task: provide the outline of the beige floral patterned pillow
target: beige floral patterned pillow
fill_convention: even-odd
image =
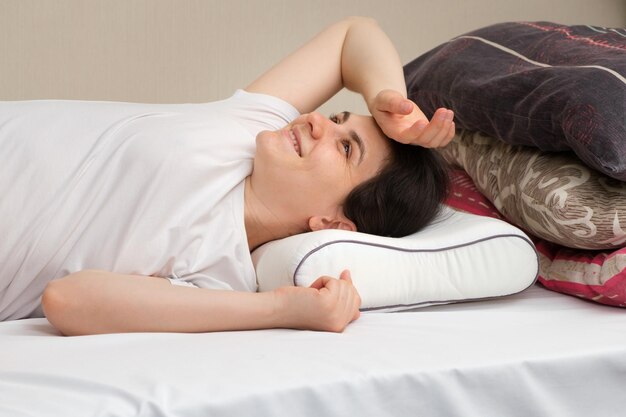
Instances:
[[[547,153],[531,147],[513,146],[478,133],[461,131],[448,146],[440,150],[443,156],[452,164],[463,168],[471,177],[477,187],[507,219],[528,232],[544,239],[564,246],[583,249],[608,249],[626,246],[626,183],[613,179],[587,167],[573,153]]]

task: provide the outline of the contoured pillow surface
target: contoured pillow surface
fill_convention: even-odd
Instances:
[[[538,258],[533,244],[522,231],[504,221],[451,210],[447,207],[436,221],[416,234],[401,238],[392,238],[339,230],[324,230],[297,235],[268,243],[255,250],[252,255],[260,291],[268,291],[283,286],[307,286],[324,274],[337,278],[344,269],[349,269],[354,283],[362,299],[361,311],[397,311],[430,305],[482,299],[510,295],[523,291],[535,282],[538,272]]]

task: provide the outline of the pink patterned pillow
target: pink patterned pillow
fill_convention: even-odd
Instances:
[[[479,192],[470,176],[460,168],[450,170],[450,191],[446,204],[455,209],[473,214],[487,216],[507,221],[498,211],[492,203],[483,195]]]
[[[626,247],[621,248],[614,251],[597,251],[567,248],[529,235],[536,245],[540,260],[540,270],[538,280],[542,285],[551,290],[608,305],[626,307]],[[487,198],[480,193],[467,173],[460,169],[451,170],[451,192],[446,204],[456,209],[472,213],[506,220],[497,210]],[[516,225],[523,229],[525,225]]]

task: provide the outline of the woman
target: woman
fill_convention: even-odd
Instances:
[[[410,234],[432,218],[445,190],[444,171],[432,155],[424,158],[424,164],[407,161],[421,176],[436,171],[429,190],[419,190],[430,195],[422,214],[395,221],[415,199],[389,205],[400,207],[400,215],[383,213],[389,203],[379,196],[388,193],[405,150],[400,143],[430,147],[443,146],[453,137],[452,111],[439,108],[430,123],[415,104],[407,100],[401,64],[393,45],[373,20],[350,17],[331,26],[230,99],[189,108],[181,104],[179,112],[144,111],[131,104],[58,103],[62,117],[92,119],[85,125],[92,129],[110,112],[120,119],[89,144],[71,137],[61,144],[36,143],[27,158],[42,153],[36,182],[26,183],[36,198],[24,199],[25,205],[4,205],[0,215],[15,222],[5,226],[5,251],[0,256],[4,286],[0,291],[0,320],[44,315],[65,335],[142,331],[198,332],[282,327],[340,332],[359,315],[360,299],[346,270],[339,278],[321,277],[308,288],[289,287],[258,294],[249,251],[268,241],[312,230],[334,228],[394,235]],[[362,94],[373,117],[344,113],[327,118],[313,111],[344,87]],[[0,114],[19,113],[21,106],[45,119],[45,103],[16,104]],[[8,165],[28,147],[10,139],[3,146]],[[55,151],[63,163],[45,165]],[[384,174],[387,182],[372,181]],[[27,180],[18,175],[11,184]],[[183,135],[176,127],[186,127]],[[9,130],[12,123],[2,123]]]

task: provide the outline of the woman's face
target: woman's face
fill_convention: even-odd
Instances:
[[[345,112],[327,118],[316,112],[299,116],[292,123],[277,131],[262,131],[256,137],[257,147],[252,178],[257,188],[262,187],[262,191],[272,196],[275,211],[293,223],[307,222],[312,216],[329,216],[342,214],[341,206],[350,191],[359,184],[375,176],[384,165],[390,151],[388,140],[382,133],[371,116],[363,116]]]

